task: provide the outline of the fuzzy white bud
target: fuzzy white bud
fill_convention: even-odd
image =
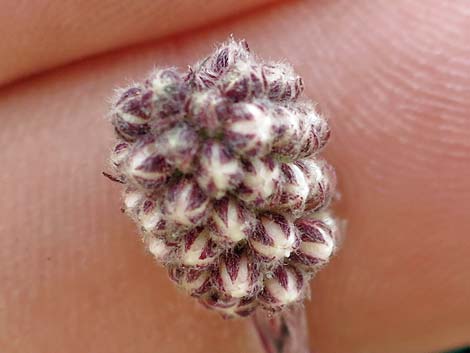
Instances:
[[[274,196],[278,194],[281,183],[281,170],[279,162],[269,157],[266,157],[262,159],[254,158],[243,163],[245,175],[240,187],[237,191],[237,196],[246,203],[258,208],[262,208],[270,204]]]
[[[161,127],[167,127],[183,109],[183,104],[187,95],[189,88],[178,71],[174,68],[166,68],[164,69],[158,69],[154,71],[146,82],[146,86],[153,92],[152,100],[153,112],[156,126],[152,126],[158,130]]]
[[[121,141],[114,146],[113,151],[112,151],[110,160],[112,167],[119,171],[121,171],[122,166],[125,165],[127,159],[130,154],[131,148],[131,144],[127,142]]]
[[[272,276],[267,277],[264,281],[264,290],[260,297],[264,305],[273,310],[279,310],[286,306],[300,301],[303,299],[305,290],[305,285],[308,279],[306,274],[300,269],[294,266],[280,265],[273,271]]]
[[[294,261],[310,267],[324,264],[328,261],[334,250],[335,245],[332,230],[326,223],[314,218],[304,217],[296,220],[295,224],[298,230],[301,242],[296,252],[292,258]]]
[[[199,225],[206,219],[210,212],[210,201],[206,194],[202,191],[198,185],[194,180],[188,178],[184,178],[170,185],[169,185],[162,204],[162,211],[165,218],[168,222],[181,226],[190,228]]]
[[[317,159],[308,158],[308,159],[299,160],[295,164],[301,169],[308,179],[309,185],[309,194],[307,200],[305,209],[310,212],[316,212],[328,207],[334,195],[334,191],[336,187],[336,175],[333,168],[325,161],[321,159]]]
[[[123,211],[129,215],[129,216],[134,217],[139,213],[140,206],[146,198],[145,193],[140,190],[133,188],[127,188],[123,194],[123,208],[122,206]]]
[[[212,89],[207,91],[195,92],[193,93],[186,103],[185,108],[188,118],[198,126],[205,129],[206,133],[211,136],[219,132],[223,122],[227,114],[228,104],[226,99],[220,96],[219,90]]]
[[[264,79],[261,67],[252,62],[245,62],[238,65],[225,76],[220,84],[220,88],[223,95],[236,102],[261,97],[266,93],[266,82]]]
[[[195,69],[191,68],[187,80],[195,89],[200,90],[206,89],[214,86],[224,75],[228,71],[238,64],[247,61],[251,60],[249,49],[246,41],[236,41],[231,39],[216,49],[216,51],[210,56],[195,65]]]
[[[283,259],[289,257],[292,252],[297,248],[299,243],[297,233],[294,224],[288,217],[278,214],[271,213],[273,214],[266,214],[260,217],[259,222],[254,232],[250,237],[249,241],[252,248],[259,257],[265,261],[271,262]]]
[[[267,94],[269,98],[274,101],[295,101],[303,91],[303,83],[301,78],[297,75],[295,73],[291,65],[284,63],[274,63],[272,64],[267,64],[263,65],[263,71],[264,77],[267,83]]]
[[[155,189],[163,185],[168,179],[172,172],[172,168],[159,148],[154,138],[148,137],[138,141],[136,145],[133,148],[126,167],[126,175],[130,181],[139,186],[149,189]]]
[[[153,92],[138,85],[121,91],[116,101],[113,105],[112,116],[112,122],[115,128],[117,135],[128,141],[134,141],[138,138],[148,133],[150,128],[149,123],[152,117],[152,104]]]
[[[248,238],[256,224],[256,219],[252,212],[233,197],[225,197],[220,200],[214,202],[212,213],[209,221],[209,225],[213,238],[217,243],[230,246]]]
[[[180,123],[159,135],[157,139],[156,144],[163,155],[165,156],[167,163],[182,172],[187,173],[191,171],[193,163],[193,160],[199,149],[199,139],[195,130],[185,123]]]
[[[273,137],[272,132],[272,119],[267,109],[262,104],[241,102],[233,104],[228,115],[225,130],[225,134],[228,142],[233,149],[241,155],[250,157],[257,156],[262,156],[268,153],[270,150]]]
[[[212,141],[207,141],[201,149],[199,159],[199,167],[195,177],[200,187],[211,196],[218,199],[224,196],[227,191],[235,189],[241,181],[243,177],[243,170],[239,161],[225,146],[218,142]]]
[[[304,210],[306,202],[310,192],[309,181],[307,177],[300,167],[295,164],[283,163],[281,167],[283,178],[281,189],[279,196],[272,205],[273,208],[277,208],[283,210],[289,210],[295,214],[301,214]]]
[[[186,268],[182,266],[171,266],[168,270],[169,275],[172,280],[177,283],[178,286],[190,295],[194,297],[198,297],[204,294],[210,290],[212,285],[211,279],[212,275],[210,270],[202,269]]]
[[[233,252],[229,252],[222,256],[220,262],[219,260],[217,283],[219,290],[229,296],[236,298],[240,298],[252,295],[256,292],[260,285],[259,280],[260,276],[257,262],[245,252],[241,253]]]
[[[150,234],[144,234],[144,241],[149,251],[154,257],[158,262],[165,264],[172,261],[176,250],[176,244],[173,244],[165,239],[156,237]]]
[[[150,199],[146,199],[142,204],[138,215],[138,219],[143,232],[148,233],[155,235],[161,236],[165,236],[170,230],[164,216],[162,212],[159,204],[154,200]]]
[[[304,104],[296,109],[296,114],[301,118],[303,134],[301,135],[299,144],[300,148],[297,157],[300,158],[305,158],[313,155],[320,151],[326,143],[330,135],[329,127],[325,119],[317,113],[312,105]]]
[[[183,241],[180,250],[180,259],[182,264],[187,266],[204,267],[213,263],[218,252],[216,245],[212,240],[208,231],[201,226],[190,231],[183,236]]]

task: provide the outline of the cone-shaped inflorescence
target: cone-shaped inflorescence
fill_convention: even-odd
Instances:
[[[245,41],[231,39],[218,47],[215,52],[183,73],[174,68],[157,69],[144,82],[120,91],[112,107],[112,122],[118,140],[111,157],[115,178],[125,184],[123,211],[135,220],[147,248],[168,270],[171,279],[206,306],[216,310],[228,317],[250,315],[258,306],[275,312],[300,301],[307,295],[308,281],[322,265],[327,262],[335,249],[338,227],[328,210],[335,188],[334,170],[318,154],[331,135],[327,121],[316,113],[311,103],[299,99],[303,89],[302,80],[287,63],[264,63],[251,53]]]

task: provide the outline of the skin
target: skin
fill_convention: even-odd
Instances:
[[[2,30],[4,37],[22,36],[22,49],[10,39],[3,43],[0,76],[4,82],[75,60],[82,60],[0,87],[0,139],[1,191],[4,199],[0,204],[0,346],[4,352],[193,352],[260,352],[249,321],[223,321],[175,289],[162,269],[145,255],[132,222],[119,212],[120,187],[101,176],[112,141],[112,129],[104,118],[112,88],[143,78],[153,65],[176,65],[183,67],[207,53],[215,42],[223,40],[231,33],[247,39],[252,49],[262,57],[289,60],[304,79],[307,96],[315,100],[332,125],[333,136],[325,155],[337,169],[341,197],[336,206],[338,213],[348,221],[346,237],[338,254],[312,284],[312,298],[308,306],[312,350],[323,353],[430,353],[469,343],[470,317],[470,223],[467,216],[470,199],[470,46],[469,10],[467,0],[403,0],[281,1],[241,14],[236,1],[214,2],[212,11],[199,13],[205,18],[189,24],[177,17],[167,16],[168,25],[153,28],[151,35],[142,38],[138,21],[126,23],[127,30],[136,32],[121,42],[113,38],[118,17],[124,18],[122,13],[111,12],[117,19],[86,30],[100,38],[93,46],[78,40],[72,51],[60,58],[52,50],[51,61],[38,63],[29,55],[43,49],[29,20],[41,21],[30,6],[13,28]],[[180,33],[127,49],[121,46],[172,33]],[[229,20],[217,21],[221,12],[227,2],[234,16]],[[14,11],[14,2],[4,1],[2,17],[8,18]],[[81,12],[68,11],[64,13],[78,23]],[[56,32],[50,28],[43,33],[50,44]],[[195,2],[177,1],[187,7],[189,19]],[[111,48],[120,48],[110,55],[96,55]],[[47,0],[47,11],[56,11],[57,6]],[[147,1],[136,2],[143,12]],[[14,62],[20,52],[28,57]],[[97,6],[95,17],[105,16]],[[205,22],[205,28],[188,29]]]

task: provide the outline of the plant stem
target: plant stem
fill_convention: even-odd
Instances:
[[[253,314],[252,319],[253,324],[265,353],[310,353],[308,339],[308,329],[305,308],[304,306],[296,306],[277,314],[268,314],[262,310],[258,310]]]

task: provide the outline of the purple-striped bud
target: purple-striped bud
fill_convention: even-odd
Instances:
[[[311,143],[308,140],[309,135],[305,128],[305,123],[297,113],[285,107],[280,106],[275,108],[272,115],[273,117],[273,132],[275,136],[272,151],[276,154],[287,157],[290,159],[294,160],[298,158],[306,143]]]
[[[186,79],[192,87],[199,90],[208,88],[214,86],[223,75],[235,65],[251,60],[251,55],[247,43],[243,40],[238,42],[232,39],[218,47],[214,53],[196,65],[194,69],[190,68],[189,72]]]
[[[153,137],[147,136],[146,138],[139,140],[133,148],[127,164],[127,176],[130,181],[139,186],[149,189],[155,189],[166,183],[173,170],[171,166],[167,161],[164,155],[157,145],[155,140]]]
[[[336,175],[332,166],[322,159],[313,159],[303,159],[296,162],[295,163],[303,172],[306,176],[309,183],[309,193],[305,207],[306,210],[312,212],[316,212],[328,207],[334,195],[336,187]]]
[[[230,319],[228,318],[246,317],[253,313],[256,309],[259,304],[256,298],[234,298],[215,294],[210,296],[201,298],[200,302],[207,308],[218,312],[225,318]]]
[[[205,267],[211,265],[215,260],[219,252],[216,245],[211,238],[208,230],[202,227],[197,227],[188,232],[183,236],[183,240],[180,249],[179,259],[182,265],[198,267]]]
[[[166,236],[169,232],[175,229],[170,229],[163,215],[160,207],[158,203],[154,200],[148,198],[141,204],[138,218],[139,224],[143,232],[159,236]]]
[[[198,297],[206,293],[211,289],[212,285],[212,273],[210,270],[202,269],[186,268],[182,266],[171,266],[168,270],[169,275],[172,280],[181,288],[190,295],[194,297]]]
[[[259,281],[260,277],[259,265],[256,260],[247,254],[246,251],[239,253],[231,251],[222,256],[218,265],[217,284],[219,290],[228,296],[239,298],[251,296],[259,289],[260,285]]]
[[[133,141],[139,137],[148,133],[149,131],[149,122],[151,118],[152,110],[152,92],[141,87],[137,86],[126,90],[119,96],[112,109],[112,122],[118,135],[119,136],[126,140]]]
[[[283,177],[283,181],[279,195],[271,205],[275,209],[287,210],[295,214],[299,214],[303,212],[305,208],[305,204],[308,198],[310,190],[309,187],[309,181],[307,177],[300,167],[295,164],[283,163],[281,167]]]
[[[273,271],[272,276],[266,276],[264,283],[264,290],[259,297],[263,304],[270,309],[275,310],[283,309],[287,305],[299,302],[304,298],[305,287],[308,280],[307,274],[297,267],[288,265],[280,265]]]
[[[318,141],[318,149],[317,151],[321,150],[327,143],[329,140],[331,134],[331,130],[328,122],[325,117],[320,116],[317,118],[319,118],[315,125],[315,133],[317,137]]]
[[[233,39],[231,39],[219,47],[212,56],[209,62],[209,69],[216,73],[224,73],[234,65],[240,62],[246,61],[250,59],[250,54],[248,46],[246,41],[242,40],[238,42]]]
[[[189,173],[192,169],[193,160],[199,149],[199,138],[197,132],[186,123],[180,123],[170,129],[165,131],[159,136],[157,138],[156,144],[158,145],[159,149],[165,156],[167,163],[184,173]]]
[[[336,250],[336,246],[341,242],[342,238],[342,231],[345,225],[343,221],[338,220],[337,218],[333,216],[331,210],[327,210],[316,213],[311,217],[323,222],[327,226],[330,231],[332,237],[335,244],[334,252]]]
[[[257,156],[262,156],[270,152],[273,137],[272,130],[272,119],[266,107],[259,103],[249,103],[242,102],[233,104],[227,117],[225,129],[225,137],[232,148],[239,154],[250,157]]]
[[[127,159],[129,156],[131,149],[131,144],[122,141],[117,143],[113,149],[110,160],[111,164],[117,171],[121,172],[122,167],[126,164]]]
[[[307,266],[323,265],[328,261],[333,252],[335,246],[333,236],[332,230],[326,223],[314,218],[308,217],[304,217],[295,221],[301,241],[299,247],[295,253],[291,258],[294,261]]]
[[[210,212],[210,201],[206,194],[203,192],[195,181],[189,178],[183,178],[178,181],[168,186],[168,188],[163,201],[162,210],[164,216],[167,221],[176,225],[191,228],[200,224],[206,220]]]
[[[259,218],[258,225],[249,239],[249,242],[252,248],[259,257],[263,260],[269,262],[280,260],[289,257],[292,252],[298,247],[299,242],[295,226],[290,219],[283,215],[273,213],[264,215]]]
[[[214,135],[219,131],[224,120],[227,114],[228,104],[227,99],[221,97],[217,89],[198,92],[194,92],[187,101],[185,105],[185,110],[189,119],[197,126],[205,129],[209,135]]]
[[[267,96],[274,101],[295,101],[303,91],[303,83],[301,78],[297,75],[295,73],[293,69],[290,65],[282,63],[276,63],[274,64],[265,64],[262,69],[267,85]]]
[[[177,249],[176,244],[170,242],[164,238],[159,238],[152,235],[146,234],[148,235],[144,235],[144,241],[146,244],[149,251],[159,263],[166,264],[173,261],[175,253]]]
[[[258,208],[262,208],[268,205],[273,201],[273,197],[278,194],[281,183],[281,171],[280,164],[269,156],[261,159],[254,158],[243,162],[244,170],[245,173],[244,178],[236,194],[241,200],[250,205]]]
[[[300,145],[301,147],[297,158],[306,158],[320,151],[326,144],[330,136],[330,130],[327,121],[315,111],[314,107],[310,105],[304,105],[297,108],[296,114],[299,115],[303,128],[303,133],[300,140]]]
[[[225,197],[214,202],[212,213],[209,221],[209,225],[213,238],[217,243],[230,246],[248,238],[256,224],[256,220],[252,212],[234,198],[230,197]]]
[[[235,189],[239,184],[243,177],[243,171],[242,166],[238,159],[229,151],[229,149],[220,143],[210,140],[205,143],[202,148],[199,155],[199,167],[195,177],[200,187],[206,192],[216,199],[223,197],[227,191]]]
[[[182,112],[184,107],[184,102],[189,91],[189,88],[180,74],[175,68],[167,68],[163,69],[159,69],[154,71],[146,82],[146,86],[153,92],[153,97],[152,101],[153,107],[153,114],[155,117],[155,124],[160,125],[164,124],[165,120]]]
[[[266,90],[265,80],[263,78],[263,74],[260,66],[250,62],[246,62],[238,65],[225,76],[220,84],[221,93],[226,97],[235,102],[244,101],[259,97],[262,97]]]
[[[123,194],[123,203],[122,210],[130,216],[133,217],[137,216],[140,210],[140,206],[146,198],[145,193],[135,188],[127,188]]]

